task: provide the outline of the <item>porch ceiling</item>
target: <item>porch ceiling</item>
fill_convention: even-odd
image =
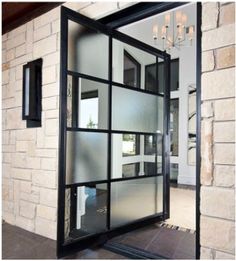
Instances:
[[[63,3],[64,2],[19,2],[3,2],[2,5],[2,34],[4,34],[13,29],[19,26],[48,11]]]

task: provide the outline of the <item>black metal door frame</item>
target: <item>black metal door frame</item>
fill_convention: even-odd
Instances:
[[[170,79],[169,75],[170,69],[170,58],[169,54],[158,50],[111,28],[103,25],[98,22],[81,15],[65,7],[61,7],[61,60],[60,83],[60,113],[59,146],[59,170],[58,193],[58,211],[57,234],[57,256],[62,257],[74,251],[80,250],[90,246],[95,243],[104,243],[107,239],[119,234],[124,233],[133,229],[165,219],[169,217],[169,111],[170,89]],[[105,181],[108,185],[108,217],[110,214],[110,186],[111,182],[134,179],[162,176],[164,185],[163,192],[163,212],[156,215],[149,216],[129,224],[114,229],[110,229],[110,218],[107,219],[107,223],[108,231],[96,234],[80,239],[68,244],[64,242],[64,236],[65,196],[65,188],[80,186],[85,183],[79,183],[71,185],[66,185],[65,175],[66,165],[66,131],[68,130],[66,118],[67,102],[67,75],[104,82],[109,84],[109,126],[108,131],[94,130],[98,132],[104,132],[108,134],[108,155],[111,151],[111,133],[127,133],[124,131],[113,131],[111,128],[111,105],[112,85],[126,88],[121,84],[116,83],[112,81],[112,39],[116,39],[154,55],[164,60],[165,66],[165,94],[152,93],[152,95],[160,96],[164,98],[164,123],[163,138],[164,148],[162,156],[163,160],[163,169],[162,174],[158,174],[152,175],[127,178],[111,179],[111,161],[108,159],[108,179]],[[83,25],[89,26],[106,35],[109,37],[109,70],[108,81],[92,76],[85,75],[80,73],[69,71],[67,66],[68,50],[68,19]],[[126,132],[128,133],[145,135],[152,133],[140,132]],[[135,91],[146,93],[151,93],[150,91],[139,89],[135,89]],[[78,131],[85,131],[85,128],[69,128]],[[87,184],[102,183],[103,181],[97,182],[85,182]],[[91,129],[86,129],[86,131],[91,131]]]
[[[196,58],[197,56],[196,65],[196,129],[196,190],[196,204],[195,208],[196,214],[196,240],[195,245],[196,255],[196,259],[200,259],[200,185],[201,187],[200,180],[201,158],[201,68],[201,55],[202,49],[201,45],[202,33],[201,29],[202,21],[202,3],[197,1],[196,20]],[[100,22],[109,26],[115,29],[126,25],[146,18],[181,6],[191,2],[152,2],[146,3],[142,2],[100,19],[99,20]]]

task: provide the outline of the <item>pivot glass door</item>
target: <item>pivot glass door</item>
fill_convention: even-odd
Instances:
[[[90,246],[94,243],[102,242],[113,236],[146,224],[167,218],[169,214],[169,88],[169,67],[170,59],[169,55],[117,31],[113,30],[98,23],[69,9],[62,7],[61,12],[61,69],[60,104],[60,144],[59,167],[58,224],[57,253],[59,257],[66,255],[69,251],[82,249]],[[145,85],[145,68],[146,64],[155,64],[156,69],[152,73],[149,85]],[[159,76],[158,64],[162,64],[161,76]]]

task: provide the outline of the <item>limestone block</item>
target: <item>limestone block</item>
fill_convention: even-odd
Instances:
[[[37,216],[39,217],[53,221],[56,221],[57,211],[56,213],[56,208],[54,208],[42,205],[38,205],[37,208]]]
[[[34,220],[30,219],[20,216],[16,216],[16,220],[15,222],[16,226],[18,226],[28,231],[33,232],[34,232]]]
[[[223,100],[219,100],[215,101],[215,119],[216,121],[220,121],[235,120],[235,99],[221,99]]]
[[[12,39],[7,40],[6,45],[6,49],[8,50],[20,45],[23,45],[21,44],[25,43],[26,37],[26,35],[24,31],[23,33],[19,34],[18,35],[11,38]]]
[[[202,72],[205,72],[214,70],[215,66],[215,62],[214,55],[212,50],[205,52],[202,53]]]
[[[58,119],[49,119],[51,120],[46,120],[45,123],[46,135],[50,136],[54,136],[58,135],[59,127],[59,123]]]
[[[50,189],[46,188],[40,188],[40,204],[51,207],[57,207],[57,190]]]
[[[200,254],[200,259],[206,260],[210,260],[213,259],[213,254],[211,249],[203,247],[201,247]]]
[[[34,59],[39,58],[50,53],[56,52],[57,48],[57,39],[56,35],[51,35],[51,36],[38,41],[33,45],[33,57]]]
[[[227,121],[229,122],[215,122],[214,125],[214,142],[235,142],[235,122]]]
[[[57,179],[55,171],[39,170],[35,170],[33,171],[32,172],[32,181],[33,185],[35,185],[47,188],[56,188],[56,179]]]
[[[235,184],[235,168],[234,166],[222,165],[215,165],[214,182],[214,183],[216,186],[227,187],[233,187]]]
[[[228,46],[230,47],[221,48],[216,50],[216,65],[217,69],[221,69],[229,67],[235,66],[235,46]]]
[[[18,179],[25,180],[29,180],[30,182],[31,178],[31,171],[27,169],[15,168],[12,169],[12,174],[13,178]]]
[[[17,47],[16,46],[15,52],[15,56],[18,57],[26,54],[26,44],[22,44],[24,45],[21,45]]]
[[[56,222],[54,221],[50,221],[50,220],[39,217],[36,217],[35,224],[36,229],[35,230],[36,233],[51,239],[55,240],[56,238],[57,231],[56,226]]]
[[[235,23],[235,3],[232,3],[227,5],[221,6],[220,13],[220,17],[219,22],[220,26],[228,24],[232,24]]]
[[[51,24],[49,23],[50,24],[46,24],[46,25],[41,27],[38,29],[34,30],[33,36],[34,42],[35,42],[44,38],[48,37],[51,33]]]
[[[221,143],[223,144],[215,144],[214,162],[216,164],[225,164],[234,165],[235,163],[235,144],[227,144]]]
[[[219,10],[219,3],[215,2],[208,2],[202,6],[202,31],[205,31],[216,28],[217,27],[217,23]]]
[[[24,201],[21,200],[20,203],[20,215],[27,218],[33,219],[35,218],[36,210],[36,205],[32,203]]]

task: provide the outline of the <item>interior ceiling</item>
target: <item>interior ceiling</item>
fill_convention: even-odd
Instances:
[[[19,26],[48,11],[63,3],[64,2],[3,2],[2,5],[2,34],[4,34],[13,29]]]

